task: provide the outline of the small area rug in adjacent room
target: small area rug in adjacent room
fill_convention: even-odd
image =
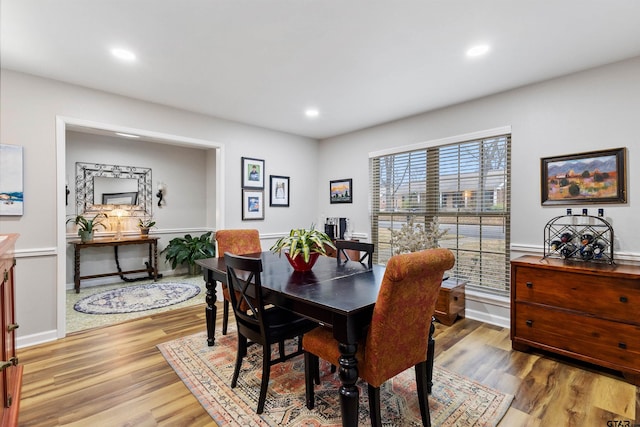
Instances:
[[[336,427],[341,425],[339,396],[337,390],[340,383],[336,373],[330,373],[329,363],[321,362],[321,385],[316,386],[316,404],[314,410],[308,410],[305,405],[304,370],[303,356],[272,366],[268,393],[264,413],[260,415],[255,413],[261,378],[261,346],[249,347],[249,355],[244,359],[237,387],[232,390],[229,386],[235,362],[236,352],[236,334],[234,325],[226,336],[218,336],[214,346],[208,348],[204,332],[158,345],[160,351],[182,380],[219,426],[241,427],[258,425],[275,426],[293,426]],[[449,371],[435,365],[432,392],[429,398],[432,426],[496,426],[509,407],[514,396],[507,395]],[[384,426],[421,426],[419,408],[415,386],[414,369],[409,369],[383,385],[381,391],[382,417]],[[361,391],[359,425],[370,425],[366,384],[358,382]]]
[[[76,311],[87,314],[115,314],[136,312],[160,308],[180,303],[196,296],[200,293],[200,287],[192,284],[171,282],[155,282],[142,285],[123,287],[96,293],[83,298],[73,306]]]

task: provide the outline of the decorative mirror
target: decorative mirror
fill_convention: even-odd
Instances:
[[[76,207],[78,214],[102,212],[112,210],[117,206],[127,206],[127,210],[145,215],[152,215],[152,184],[151,169],[139,167],[76,162]]]

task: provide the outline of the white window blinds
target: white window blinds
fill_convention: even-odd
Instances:
[[[468,286],[480,288],[503,295],[509,294],[509,258],[508,254],[510,229],[510,134],[504,134],[485,138],[377,156],[370,158],[372,202],[372,240],[376,247],[377,262],[385,264],[397,248],[392,247],[391,230],[397,230],[411,219],[417,224],[429,225],[435,218],[439,224],[439,229],[448,231],[439,241],[439,246],[451,249],[456,256],[456,265],[449,275],[467,280]]]

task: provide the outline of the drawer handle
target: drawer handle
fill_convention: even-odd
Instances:
[[[628,302],[628,298],[625,296],[621,296],[619,299],[619,301],[623,303],[627,303]]]
[[[532,327],[533,325],[533,320],[526,320],[526,324],[528,327]]]
[[[11,324],[10,323],[7,327],[7,331],[10,332],[11,332],[19,328],[19,325],[15,323]]]
[[[526,282],[526,287],[529,288],[533,288],[533,283],[531,282]]]
[[[453,299],[454,301],[458,301],[458,297],[456,296],[454,296]]]
[[[619,348],[623,349],[627,349],[627,347],[626,343],[622,342],[619,342],[618,345]]]

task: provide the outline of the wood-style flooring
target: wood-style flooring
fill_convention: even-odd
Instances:
[[[74,333],[58,341],[19,350],[20,362],[25,366],[19,420],[21,426],[199,426],[215,426],[207,413],[184,385],[156,348],[156,344],[201,331],[205,328],[204,304],[171,311],[110,326]],[[499,427],[526,426],[633,426],[640,423],[640,390],[626,382],[616,373],[545,354],[528,354],[511,350],[509,330],[462,318],[451,327],[436,324],[436,363],[449,369],[515,396],[514,401]]]

